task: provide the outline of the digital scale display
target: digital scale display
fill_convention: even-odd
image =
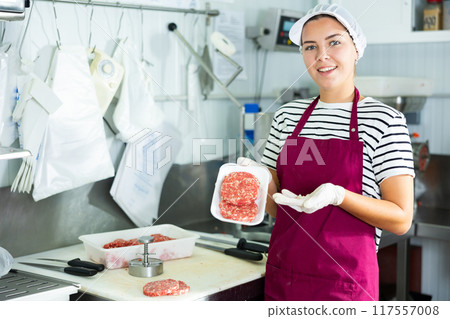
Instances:
[[[297,11],[289,10],[278,8],[269,8],[267,11],[261,26],[264,30],[268,30],[264,35],[257,38],[257,40],[263,49],[274,51],[298,52],[298,46],[293,43],[289,38],[289,32],[292,27],[299,19],[305,15],[305,13]]]
[[[289,38],[289,31],[298,19],[293,17],[284,16],[280,16],[279,27],[276,42],[277,45],[284,45],[289,46],[294,45],[290,39]]]

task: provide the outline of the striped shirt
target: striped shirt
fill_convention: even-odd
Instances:
[[[359,140],[364,143],[363,152],[363,168],[362,195],[378,199],[381,199],[380,183],[388,177],[399,175],[408,175],[415,176],[411,143],[404,115],[400,112],[370,97],[367,97],[358,102],[358,120]],[[348,140],[352,103],[326,103],[319,101],[301,132],[299,136],[315,139],[328,139],[335,138]],[[276,111],[261,162],[276,171],[276,161],[287,138],[294,130],[303,113],[312,101],[312,100],[296,100],[283,105]],[[376,227],[375,243],[378,250],[382,230]]]

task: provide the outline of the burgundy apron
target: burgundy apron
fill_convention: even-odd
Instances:
[[[337,206],[329,205],[311,214],[301,213],[287,206],[278,206],[276,220],[270,242],[265,281],[265,300],[318,300],[322,301],[345,300],[378,300],[378,267],[375,242],[375,228],[358,219]],[[321,140],[298,137],[301,131],[318,102],[319,96],[314,100],[304,113],[291,136],[289,136],[277,160],[277,173],[280,183],[281,189],[287,189],[296,194],[306,195],[312,192],[321,184],[329,182],[362,195],[363,148],[363,142],[358,141],[357,103],[359,99],[359,92],[355,87],[355,96],[353,102],[350,125],[350,140],[335,139]]]

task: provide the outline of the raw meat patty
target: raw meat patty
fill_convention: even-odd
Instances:
[[[220,212],[223,217],[227,219],[231,219],[237,221],[245,222],[249,222],[253,221],[257,214],[258,208],[255,202],[248,205],[233,205],[226,201],[222,200],[219,204]]]
[[[177,280],[169,279],[165,279],[167,280],[162,280],[150,282],[144,285],[143,290],[144,295],[151,297],[167,295],[173,294],[173,293],[178,291],[180,287],[179,283]]]
[[[252,203],[257,199],[260,183],[258,179],[252,174],[245,172],[233,172],[227,175],[226,175],[222,183],[221,190],[221,195],[223,200],[228,202],[234,205],[248,205]]]
[[[190,288],[186,283],[182,281],[178,281],[179,285],[179,289],[171,294],[172,295],[176,296],[187,293],[189,292]]]

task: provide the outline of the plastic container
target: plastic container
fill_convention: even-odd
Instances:
[[[264,218],[268,187],[271,180],[270,173],[264,167],[252,166],[243,166],[232,163],[221,165],[216,182],[210,210],[212,215],[217,219],[225,222],[246,225],[250,226],[260,224]],[[233,172],[247,172],[256,176],[260,183],[258,196],[255,202],[258,207],[258,211],[256,216],[252,222],[243,222],[224,218],[220,212],[219,204],[221,200],[221,188],[224,177]]]
[[[137,254],[143,254],[143,245],[138,245],[118,248],[104,249],[102,246],[117,239],[122,239],[127,240],[158,233],[176,239],[167,241],[153,243],[148,245],[148,250],[152,258],[157,258],[163,260],[169,260],[182,258],[191,256],[193,251],[196,239],[200,237],[197,234],[190,232],[173,225],[167,224],[155,226],[138,228],[132,229],[79,236],[79,239],[83,242],[86,253],[90,259],[96,262],[104,264],[106,268],[110,269],[123,268],[128,266],[128,262],[133,259],[138,258]]]
[[[427,4],[424,9],[423,20],[423,29],[426,31],[443,30],[443,11],[442,0],[427,0]]]

